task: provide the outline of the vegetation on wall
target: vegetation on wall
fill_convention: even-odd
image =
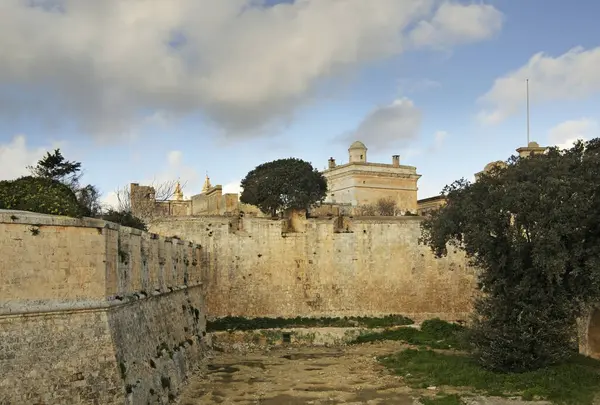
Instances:
[[[396,216],[401,213],[397,205],[397,201],[389,197],[378,199],[375,203],[371,204],[366,204],[358,206],[356,210],[358,215],[363,216]]]
[[[306,318],[302,317],[290,318],[259,318],[227,317],[220,318],[207,322],[207,332],[231,330],[248,330],[282,328],[319,327],[361,327],[374,328],[413,324],[412,320],[401,315],[390,315],[382,317],[354,317],[332,318],[328,317],[314,318]]]
[[[308,209],[316,203],[324,200],[327,189],[327,182],[323,175],[309,163],[297,158],[287,158],[261,164],[247,174],[241,182],[242,192],[240,198],[240,202],[256,206],[264,213],[276,216],[278,212],[288,209]]]
[[[586,142],[579,142],[569,150],[550,149],[546,155],[510,158],[506,167],[496,167],[473,183],[460,179],[444,189],[447,204],[423,222],[423,240],[437,256],[446,255],[448,247],[464,249],[474,266],[480,268],[479,287],[482,293],[475,303],[475,313],[470,338],[475,358],[488,369],[504,371],[522,371],[541,368],[569,359],[576,350],[575,319],[589,303],[600,300],[600,178],[600,138]]]
[[[144,221],[139,218],[135,216],[129,211],[120,211],[112,209],[109,209],[99,217],[102,219],[111,222],[117,223],[121,225],[146,231],[148,230],[147,226]]]
[[[143,230],[147,230],[146,224],[140,219],[132,215],[130,211],[109,209],[108,211],[104,210],[100,202],[100,194],[96,186],[89,184],[81,187],[80,181],[82,176],[81,170],[82,166],[81,162],[71,161],[64,158],[59,148],[51,152],[47,152],[45,156],[39,160],[35,166],[27,166],[32,175],[9,181],[0,181],[0,209],[9,209],[75,217],[96,217],[127,226]]]
[[[29,211],[55,215],[62,215],[76,217],[82,217],[83,211],[77,200],[76,196],[69,187],[55,180],[47,178],[38,178],[30,176],[26,176],[10,181],[0,181],[0,209],[5,209]]]

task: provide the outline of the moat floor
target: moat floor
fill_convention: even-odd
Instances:
[[[415,405],[420,403],[417,398],[436,394],[436,389],[415,390],[405,386],[401,378],[391,375],[375,360],[376,356],[397,352],[407,346],[397,342],[383,343],[332,348],[280,348],[260,353],[217,353],[210,359],[207,371],[192,378],[177,402],[181,405],[219,404],[301,405],[306,404],[320,405],[325,404],[382,404]],[[474,405],[534,404],[533,403],[496,398],[470,398],[468,402]]]

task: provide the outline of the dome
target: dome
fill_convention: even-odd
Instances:
[[[367,149],[365,145],[361,142],[360,141],[356,141],[352,143],[349,149],[349,150],[356,149],[360,149],[365,150]]]
[[[503,161],[496,161],[487,164],[484,169],[484,172],[488,172],[495,168],[499,168],[499,169],[508,167],[507,166],[507,164]]]

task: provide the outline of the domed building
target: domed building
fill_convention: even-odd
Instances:
[[[413,213],[417,212],[417,182],[420,177],[414,166],[400,165],[400,155],[393,155],[391,163],[372,163],[367,160],[367,148],[362,141],[354,141],[348,149],[348,163],[338,165],[333,157],[329,159],[328,168],[323,173],[328,183],[328,194],[325,202],[339,204],[350,204],[354,206],[374,204],[381,198],[390,198],[396,201],[398,209],[403,212],[409,211]]]

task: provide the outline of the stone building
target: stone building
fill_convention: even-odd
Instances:
[[[181,185],[177,182],[172,198],[161,200],[156,198],[156,190],[150,186],[141,186],[135,182],[130,184],[130,194],[132,213],[136,216],[147,219],[162,217],[182,217],[200,215],[220,215],[229,216],[236,215],[241,211],[250,215],[260,215],[258,208],[239,202],[239,195],[235,193],[223,193],[221,185],[212,185],[207,175],[201,193],[192,196],[185,200]],[[163,193],[168,195],[171,193]]]
[[[446,201],[445,197],[442,194],[437,196],[430,197],[418,200],[417,214],[421,216],[425,216],[445,205]]]
[[[328,184],[328,193],[325,202],[344,205],[349,204],[353,206],[374,204],[381,198],[390,198],[396,201],[399,211],[404,212],[408,211],[413,213],[417,213],[417,181],[421,177],[413,166],[401,165],[399,155],[392,156],[392,162],[388,164],[384,163],[375,163],[367,161],[367,148],[361,141],[355,141],[348,150],[349,154],[349,163],[337,165],[334,158],[329,158],[328,169],[323,172]]]

